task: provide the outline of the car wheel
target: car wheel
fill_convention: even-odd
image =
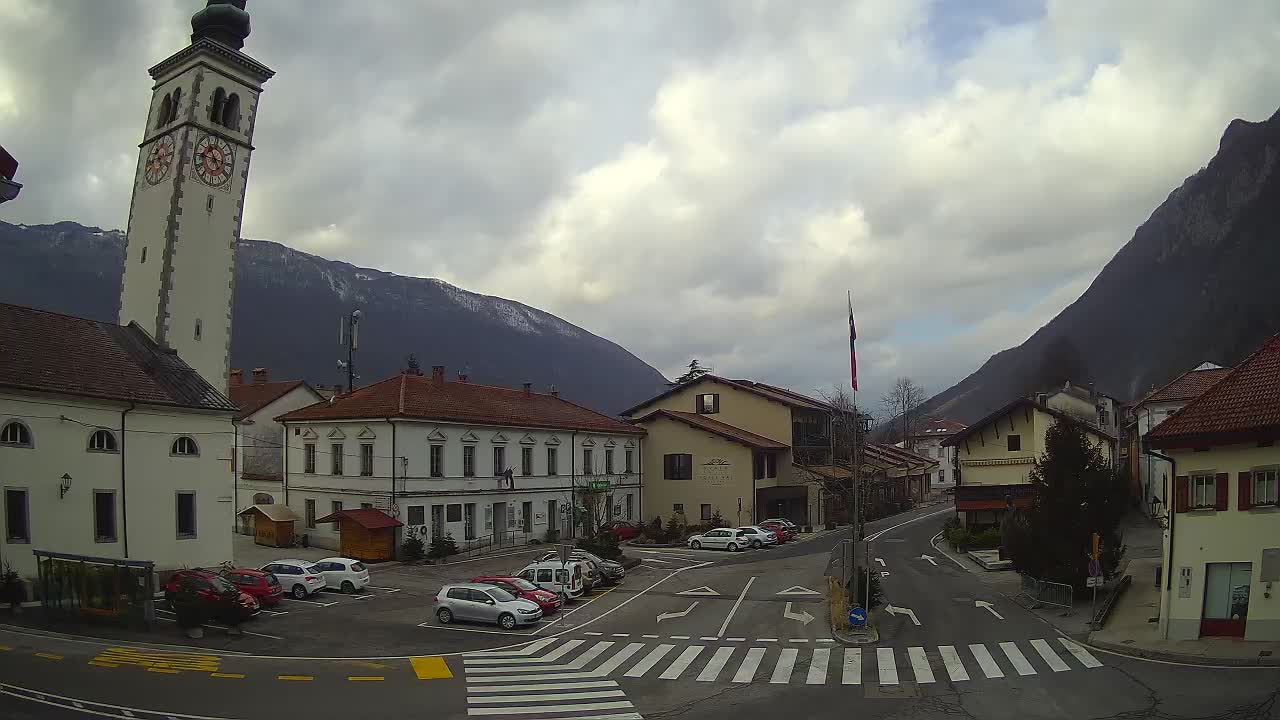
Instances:
[[[762,542],[757,539],[752,541],[751,546],[754,549],[760,549],[762,546]]]
[[[510,631],[516,627],[516,619],[511,613],[504,613],[498,617],[498,624],[502,629]]]
[[[453,618],[452,612],[447,608],[442,608],[437,611],[437,617],[440,623],[444,624],[448,624],[452,622]]]
[[[693,549],[701,549],[702,546],[700,542],[695,540],[690,543],[690,547]]]
[[[738,551],[739,547],[736,543],[731,542],[727,544],[726,549],[730,552],[734,552]]]
[[[355,588],[354,584],[350,581],[343,581],[340,588],[343,594],[350,594],[354,592]]]
[[[304,585],[298,584],[293,587],[291,593],[294,598],[299,600],[303,600],[307,598],[308,594],[306,587]]]

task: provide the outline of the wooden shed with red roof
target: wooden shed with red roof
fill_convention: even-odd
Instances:
[[[317,523],[338,523],[341,541],[340,552],[345,557],[371,562],[387,561],[395,558],[395,529],[404,524],[380,510],[372,508],[341,510],[316,520]]]

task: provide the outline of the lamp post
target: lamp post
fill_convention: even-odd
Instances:
[[[65,473],[61,476],[60,493],[60,499],[64,498],[71,488],[73,478],[69,473]]]

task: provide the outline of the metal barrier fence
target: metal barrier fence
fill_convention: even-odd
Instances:
[[[1070,610],[1073,606],[1074,590],[1070,585],[1037,579],[1027,574],[1022,574],[1020,594],[1024,595],[1033,600],[1035,606],[1044,605],[1052,605]]]

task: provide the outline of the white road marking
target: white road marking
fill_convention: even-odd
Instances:
[[[570,640],[555,650],[543,656],[485,657],[478,657],[472,656],[464,657],[464,665],[469,666],[516,664],[514,665],[529,664],[542,664],[554,662],[585,642],[584,640]]]
[[[997,611],[993,607],[992,603],[985,601],[975,601],[975,607],[980,608],[984,608],[990,612],[994,617],[1000,620],[1004,620],[1004,617]]]
[[[381,590],[391,593],[392,592],[397,592],[401,591],[401,588],[387,587],[367,585],[364,587],[372,589]]]
[[[794,643],[808,643],[811,641],[807,638],[793,638],[788,641]]]
[[[892,648],[877,648],[877,661],[879,677],[879,683],[882,685],[896,685],[899,683],[894,652]]]
[[[691,639],[690,636],[680,635],[670,636],[670,639],[677,640],[687,640]]]
[[[861,662],[862,652],[861,648],[855,647],[847,647],[844,652],[844,656],[842,674],[842,684],[847,685],[857,685],[861,684]]]
[[[812,685],[825,683],[827,668],[830,657],[830,648],[819,648],[814,650],[807,676],[806,683]]]
[[[550,645],[558,641],[558,638],[551,637],[542,639],[532,642],[517,650],[489,651],[480,651],[473,653],[467,653],[464,657],[476,656],[487,657],[501,657],[526,656],[535,654]]]
[[[287,600],[292,603],[303,603],[315,605],[322,607],[328,607],[339,604],[339,601],[326,602],[328,603],[292,598],[290,595]]]
[[[755,674],[766,651],[764,648],[749,648],[744,660],[731,681],[735,683],[750,683],[753,679]]]
[[[556,705],[542,705],[538,706],[509,708],[505,707],[491,708],[468,708],[468,715],[540,714],[551,712],[571,712],[633,708],[634,706],[628,701],[615,702],[587,703]],[[639,713],[630,713],[629,716],[640,717]],[[585,720],[584,716],[575,720]]]
[[[760,643],[769,642],[777,642],[777,638],[759,638],[755,641],[758,642],[762,642]]]
[[[563,665],[527,665],[523,666],[504,666],[500,667],[482,666],[467,666],[466,671],[469,676],[477,674],[531,673],[541,672],[564,671],[569,671],[573,669]]]
[[[789,683],[795,662],[798,654],[798,650],[791,648],[784,648],[781,652],[770,679],[770,684],[784,684]]]
[[[1070,653],[1083,665],[1088,668],[1094,668],[1103,666],[1100,662],[1082,646],[1066,638],[1059,638],[1059,641],[1069,653]]]
[[[747,638],[739,637],[732,637],[723,639],[727,642],[745,642]]]
[[[686,648],[669,667],[659,675],[659,679],[678,679],[683,672],[703,650],[705,646],[699,645],[694,645]]]
[[[747,582],[744,587],[719,630],[717,635],[724,636],[729,625],[744,599],[749,589],[757,578],[753,575]]]
[[[653,557],[645,557],[641,559],[643,562],[656,563],[660,564],[665,565],[673,564],[673,561],[666,560]]]
[[[968,674],[954,646],[946,645],[938,648],[942,658],[949,677],[953,681],[966,681],[970,679]]]
[[[261,611],[262,613],[276,616],[285,615],[289,614],[288,611],[276,611],[263,609]]]
[[[782,591],[777,592],[776,595],[788,596],[803,595],[820,595],[820,593],[802,586],[795,585]]]
[[[935,677],[923,647],[916,646],[908,648],[908,654],[917,683],[931,683],[935,682]]]
[[[567,667],[578,669],[585,668],[588,664],[615,644],[613,641],[602,641],[595,644],[591,648],[568,664]]]
[[[870,542],[895,529],[910,524],[944,513],[954,513],[955,509],[950,507],[941,510],[923,515],[892,526],[884,529],[866,537],[864,540]]]
[[[603,636],[603,633],[599,632],[585,632],[584,634],[588,636]],[[557,638],[551,638],[548,640],[554,640]]]
[[[708,682],[715,681],[719,674],[723,669],[736,649],[730,646],[718,648],[696,679],[698,681]]]
[[[503,693],[554,690],[575,690],[597,688],[616,688],[618,683],[608,680],[590,680],[582,681],[505,685],[492,687],[476,687],[468,686],[467,693]]]
[[[815,640],[815,642],[820,643],[835,643],[834,639],[828,638],[820,638]]]
[[[474,704],[527,703],[527,702],[593,700],[614,697],[625,697],[625,693],[618,689],[539,694],[468,697],[467,704]]]
[[[1004,674],[984,645],[978,644],[970,644],[969,649],[974,656],[983,672],[987,678],[1003,678]]]
[[[1051,646],[1044,639],[1034,639],[1029,642],[1045,662],[1054,672],[1059,672],[1068,671],[1070,668],[1053,650]]]
[[[698,606],[699,601],[693,601],[687,609],[677,612],[666,612],[656,615],[656,623],[659,623],[665,620],[673,618],[681,618],[686,616]]]
[[[508,683],[514,680],[523,681],[548,680],[584,680],[600,677],[596,673],[586,672],[560,672],[519,676],[515,678],[507,677],[503,675],[485,676],[474,676],[468,671],[467,684],[494,683]]]
[[[644,643],[631,643],[615,654],[608,660],[596,668],[594,674],[598,676],[606,676],[614,671],[633,655],[644,647]]]
[[[641,678],[650,670],[668,653],[676,646],[669,644],[660,644],[646,655],[643,659],[624,674],[624,677]]]
[[[721,639],[715,636],[703,636],[699,638],[702,641],[717,641]]]
[[[645,634],[641,636],[642,638],[651,639],[656,639],[660,637],[659,635],[653,634]]]
[[[614,637],[625,638],[630,637],[630,633],[613,633],[610,637]]]
[[[552,662],[562,657],[570,652],[579,645],[582,645],[585,640],[570,640],[555,650],[541,657],[541,660],[545,662]]]
[[[1002,642],[998,644],[1018,674],[1025,676],[1038,674],[1037,672],[1021,652],[1015,643],[1011,642]]]

